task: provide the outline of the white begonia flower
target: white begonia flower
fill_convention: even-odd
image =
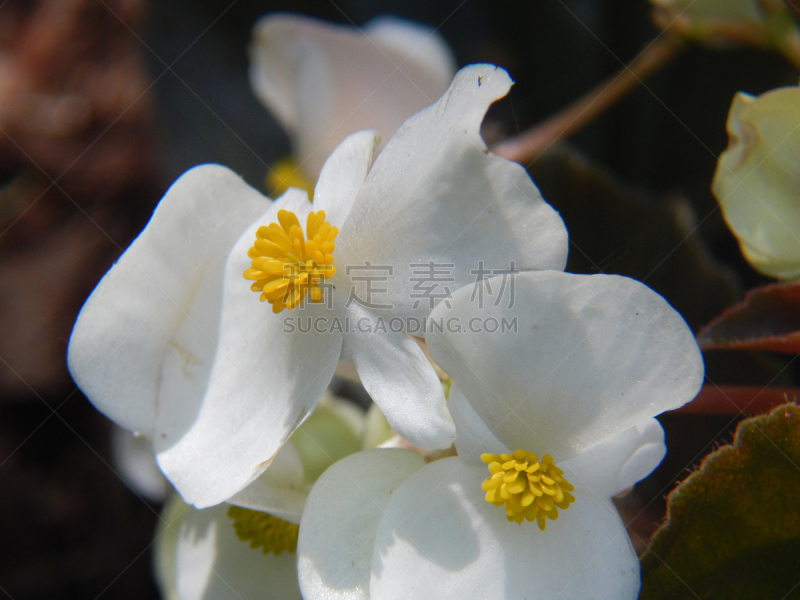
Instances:
[[[370,167],[376,134],[367,131],[348,137],[327,160],[315,190],[314,214],[304,193],[293,189],[272,204],[222,167],[201,167],[186,173],[168,192],[145,230],[100,283],[81,311],[71,338],[68,358],[72,376],[96,407],[124,427],[150,435],[160,467],[187,502],[202,508],[225,500],[255,480],[323,395],[341,355],[352,361],[366,390],[380,407],[393,429],[414,445],[428,449],[448,447],[455,436],[438,377],[419,346],[404,334],[430,314],[435,297],[420,292],[413,268],[446,265],[448,283],[437,291],[452,290],[476,280],[475,272],[564,268],[567,250],[566,231],[558,215],[543,200],[523,168],[489,153],[478,132],[488,105],[508,92],[511,82],[506,72],[492,65],[474,65],[461,70],[440,101],[407,120]],[[266,279],[255,281],[274,308],[259,303],[241,273],[254,271],[263,270]],[[369,264],[386,277],[368,295],[362,277]],[[311,214],[309,231],[324,234],[305,245],[300,225]],[[283,283],[269,280],[277,261],[285,266]],[[300,304],[303,309],[283,318],[272,311]],[[279,235],[283,251],[265,238],[253,244],[257,235]],[[313,320],[311,332],[302,328],[286,318]],[[288,293],[276,296],[264,286],[283,286]],[[387,329],[392,318],[401,329]]]
[[[267,513],[293,524],[299,524],[306,498],[316,480],[331,464],[357,451],[375,448],[390,439],[391,431],[377,406],[373,404],[366,413],[353,403],[336,397],[327,391],[313,412],[290,437],[278,452],[269,466],[256,480],[228,499],[227,503]]]
[[[183,503],[176,493],[165,506],[155,540],[155,564],[157,580],[165,600],[277,599],[300,598],[296,569],[296,550],[297,529],[308,492],[321,473],[334,462],[356,451],[372,448],[386,440],[389,433],[385,420],[373,403],[367,413],[352,403],[326,394],[312,414],[289,439],[270,466],[256,481],[225,503],[199,510]]]
[[[432,103],[446,91],[456,70],[454,58],[446,44],[432,28],[391,17],[380,17],[359,28],[337,25],[298,15],[276,14],[264,17],[256,24],[250,49],[250,78],[255,93],[291,136],[294,156],[312,182],[316,181],[324,162],[338,144],[353,132],[370,129],[378,131],[384,140],[388,140],[405,119]]]
[[[699,389],[703,379],[702,360],[693,335],[681,317],[659,296],[642,284],[623,277],[539,272],[516,274],[513,307],[481,307],[473,286],[458,290],[452,300],[452,310],[440,303],[430,319],[443,319],[444,328],[431,330],[426,337],[432,357],[454,378],[448,402],[457,428],[456,456],[425,464],[421,456],[406,450],[377,450],[354,454],[330,467],[315,485],[307,501],[298,541],[298,575],[305,600],[472,599],[494,598],[631,599],[636,599],[640,583],[638,560],[611,498],[647,475],[664,456],[663,430],[653,416],[688,402]],[[508,326],[504,334],[499,327],[504,318]]]
[[[773,90],[756,97],[743,93],[735,94],[727,122],[729,146],[720,156],[712,186],[726,221],[739,242],[742,253],[751,265],[764,274],[783,279],[800,279],[800,154],[800,87],[794,86]]]
[[[279,555],[264,552],[259,548],[252,548],[237,537],[233,527],[233,520],[227,515],[229,507],[226,503],[200,510],[183,503],[177,493],[168,502],[162,515],[162,522],[156,535],[154,561],[157,582],[164,600],[289,600],[302,598],[298,587],[295,553],[284,552]]]

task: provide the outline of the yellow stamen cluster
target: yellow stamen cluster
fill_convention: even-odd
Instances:
[[[565,511],[575,499],[570,493],[574,488],[563,476],[563,471],[554,464],[551,456],[546,454],[540,459],[534,454],[518,448],[513,454],[481,454],[481,460],[486,463],[491,474],[482,484],[486,501],[497,506],[505,505],[507,520],[519,523],[536,520],[541,531],[545,530],[546,518],[553,520],[558,518],[558,507]]]
[[[231,505],[228,509],[228,517],[234,520],[233,526],[237,536],[241,541],[249,542],[251,548],[261,547],[264,554],[271,552],[278,555],[285,551],[292,553],[296,552],[299,526],[285,521],[277,517],[261,512],[237,506]]]
[[[250,290],[261,292],[260,301],[270,301],[274,314],[286,309],[295,309],[307,296],[313,302],[318,303],[324,299],[323,286],[325,278],[335,275],[333,263],[334,240],[338,233],[338,228],[325,221],[325,211],[310,212],[307,218],[305,239],[297,216],[292,211],[278,210],[278,222],[257,228],[255,244],[248,251],[252,266],[243,273],[244,278],[254,281]]]

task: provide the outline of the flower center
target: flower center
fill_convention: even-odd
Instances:
[[[565,511],[575,499],[570,493],[574,488],[563,476],[563,471],[554,464],[551,456],[546,454],[540,459],[534,454],[518,448],[513,454],[481,454],[481,460],[486,463],[491,474],[482,484],[486,501],[497,506],[505,505],[507,520],[519,523],[524,519],[531,522],[536,520],[540,530],[545,530],[546,518],[553,520],[558,519],[558,507]]]
[[[269,301],[275,314],[285,309],[293,309],[300,305],[307,296],[316,304],[324,299],[325,278],[333,276],[336,270],[333,264],[334,239],[338,233],[338,228],[325,221],[325,211],[310,212],[307,218],[305,239],[297,216],[291,211],[279,210],[277,216],[279,222],[259,227],[254,244],[248,251],[252,266],[243,273],[245,279],[254,280],[250,290],[261,292],[260,301]]]
[[[261,547],[264,554],[271,552],[279,556],[284,550],[292,554],[296,551],[298,536],[299,526],[285,521],[269,514],[232,505],[228,509],[228,517],[234,520],[233,526],[237,536],[241,541],[249,542],[251,548]]]

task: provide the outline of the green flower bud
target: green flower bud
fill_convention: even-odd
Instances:
[[[326,394],[312,413],[292,435],[289,440],[297,450],[305,477],[309,482],[313,482],[332,464],[348,455],[361,450],[361,431],[364,419],[363,411],[353,404]]]
[[[720,157],[712,186],[727,223],[737,238],[745,258],[760,272],[781,279],[800,279],[800,87],[787,87],[774,90],[757,97],[742,93],[737,94],[733,101],[727,123],[730,144]]]

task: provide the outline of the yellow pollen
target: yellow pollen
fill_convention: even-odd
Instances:
[[[251,548],[261,547],[264,554],[271,552],[278,555],[285,551],[292,553],[296,552],[299,526],[285,521],[279,518],[266,513],[231,505],[228,509],[228,517],[234,520],[233,526],[237,536],[241,541],[249,542]]]
[[[563,476],[563,471],[553,463],[552,457],[546,453],[541,460],[534,454],[518,448],[513,454],[481,454],[481,460],[487,464],[490,475],[482,484],[486,501],[497,506],[505,505],[507,520],[519,523],[536,520],[540,530],[545,531],[546,518],[553,520],[558,519],[558,509],[566,510],[575,499],[570,493],[574,488]]]
[[[338,233],[338,228],[325,221],[325,211],[310,212],[307,218],[305,239],[297,216],[292,211],[278,210],[278,222],[257,228],[255,244],[247,251],[251,261],[251,267],[243,272],[244,278],[255,282],[250,286],[252,291],[261,292],[260,301],[269,301],[275,314],[285,309],[293,309],[300,305],[307,296],[315,304],[324,300],[324,280],[334,275],[336,270],[333,264],[334,240]]]
[[[271,167],[266,177],[265,182],[270,194],[273,198],[277,198],[290,188],[298,188],[308,192],[310,200],[313,196],[313,185],[306,177],[298,164],[292,158],[288,157],[280,160]]]

